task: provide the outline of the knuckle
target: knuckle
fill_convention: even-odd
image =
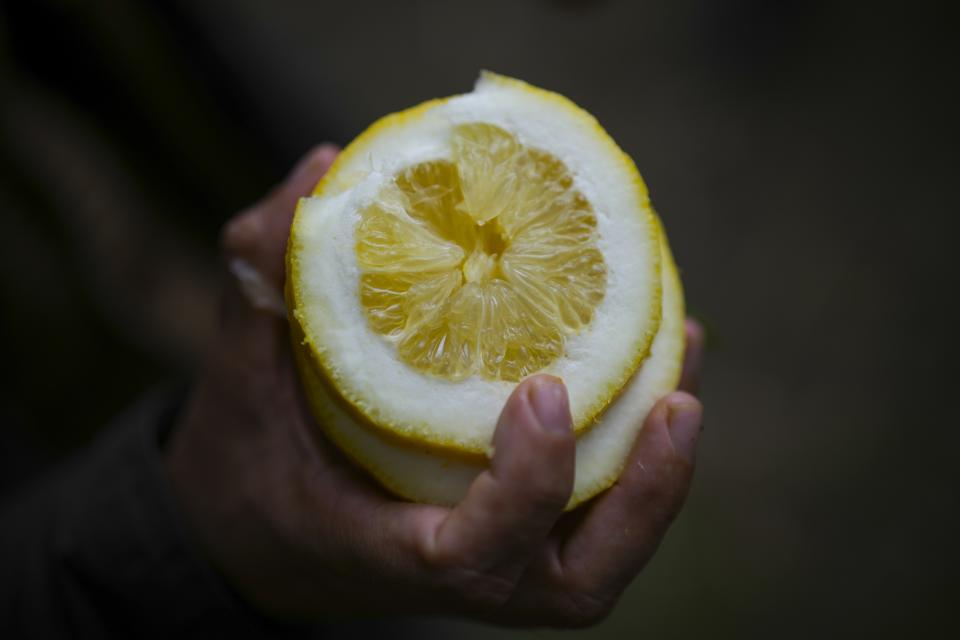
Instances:
[[[453,609],[463,609],[471,613],[481,615],[489,615],[501,609],[511,598],[516,588],[516,580],[491,572],[486,572],[465,567],[457,567],[445,570],[439,580],[438,591],[454,599]]]
[[[499,610],[511,599],[516,587],[516,581],[507,577],[489,573],[467,570],[458,572],[456,582],[457,586],[454,591],[462,602],[466,603],[470,609],[483,614],[489,614]]]
[[[553,512],[561,510],[569,500],[571,489],[568,483],[564,483],[555,478],[538,477],[532,479],[527,485],[528,500],[538,510]]]
[[[522,474],[516,479],[515,486],[522,489],[525,502],[537,511],[552,512],[562,510],[570,498],[573,487],[573,470],[555,466],[551,468],[544,468],[540,466],[532,466],[523,470]]]
[[[459,564],[459,558],[445,547],[431,546],[428,548],[422,549],[420,554],[422,563],[430,572],[442,575],[455,571]]]
[[[585,628],[593,626],[601,622],[610,615],[618,598],[614,597],[600,597],[591,592],[582,590],[569,590],[564,592],[561,606],[561,620],[563,625],[572,628]]]
[[[517,586],[517,579],[508,575],[504,575],[492,569],[488,570],[473,566],[458,554],[442,549],[435,549],[424,555],[423,562],[429,574],[432,574],[435,590],[452,600],[451,604],[458,609],[465,609],[473,613],[488,614],[501,608],[511,597]]]
[[[558,624],[571,628],[585,628],[598,624],[608,617],[615,607],[629,580],[599,572],[562,570],[551,578],[551,590],[555,595]]]

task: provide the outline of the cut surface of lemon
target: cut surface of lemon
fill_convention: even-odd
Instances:
[[[490,380],[517,381],[549,366],[564,355],[565,339],[587,327],[606,289],[606,265],[596,243],[596,218],[589,202],[575,187],[569,171],[554,155],[522,146],[514,135],[488,123],[454,125],[451,132],[452,159],[424,161],[403,169],[360,214],[356,237],[361,303],[370,327],[394,343],[400,360],[421,372],[455,382],[476,374]]]
[[[574,488],[567,508],[573,508],[611,486],[620,475],[632,445],[643,424],[643,420],[657,400],[674,389],[679,379],[684,348],[684,303],[681,283],[665,237],[661,246],[664,255],[662,277],[662,320],[648,357],[595,427],[577,438]],[[358,421],[335,400],[322,381],[320,373],[304,351],[298,349],[297,357],[302,379],[313,411],[329,436],[350,457],[367,470],[384,486],[399,495],[414,501],[451,506],[459,502],[466,494],[470,484],[488,465],[483,462],[469,460],[397,439],[382,431]]]
[[[584,435],[623,390],[646,357],[661,323],[662,285],[660,236],[644,184],[633,164],[590,115],[565,98],[512,79],[485,72],[472,93],[433,101],[378,121],[346,148],[311,196],[299,203],[288,246],[287,300],[298,341],[295,346],[302,369],[311,373],[337,408],[363,427],[404,444],[479,463],[487,456],[499,413],[517,381],[539,371],[561,377],[567,385],[575,431]]]

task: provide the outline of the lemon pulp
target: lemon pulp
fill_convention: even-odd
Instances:
[[[419,371],[453,381],[477,374],[489,379],[514,381],[548,366],[564,353],[565,337],[586,327],[605,293],[607,269],[597,245],[596,216],[588,200],[575,187],[567,167],[554,155],[522,145],[511,133],[488,123],[456,125],[451,136],[452,160],[433,160],[406,167],[383,189],[373,203],[362,210],[356,237],[356,253],[360,270],[360,300],[370,326],[395,344],[399,358]]]

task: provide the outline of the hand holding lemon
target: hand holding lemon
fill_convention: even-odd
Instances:
[[[635,169],[589,116],[557,96],[490,75],[484,104],[455,98],[390,118],[350,146],[310,199],[300,203],[288,250],[287,299],[295,346],[289,348],[288,325],[264,304],[250,305],[235,285],[226,293],[222,330],[167,452],[172,478],[200,544],[227,579],[257,608],[277,616],[320,618],[377,614],[464,614],[509,624],[584,625],[603,617],[654,550],[687,493],[700,424],[701,406],[688,392],[670,392],[680,375],[684,338],[682,295],[668,247]],[[296,204],[334,163],[335,150],[324,146],[306,158],[284,185],[228,225],[223,251],[262,278],[263,300],[284,283],[284,250]],[[697,325],[688,324],[682,388],[693,390],[702,339]],[[393,499],[318,434],[311,411],[330,439],[392,492],[432,505]],[[607,489],[582,510],[563,511]],[[540,114],[543,126],[528,125],[530,114]]]

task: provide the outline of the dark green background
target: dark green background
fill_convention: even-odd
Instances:
[[[0,294],[6,380],[0,389],[0,489],[7,491],[83,445],[110,416],[156,382],[188,378],[211,332],[216,299],[216,235],[223,221],[267,190],[307,147],[326,139],[345,144],[376,117],[429,98],[468,90],[483,67],[564,93],[591,111],[636,161],[666,222],[684,276],[690,308],[710,329],[711,344],[703,393],[707,411],[696,482],[689,503],[660,552],[606,623],[575,635],[603,637],[938,637],[956,626],[950,607],[958,601],[955,369],[955,334],[957,174],[957,12],[947,3],[680,1],[293,2],[45,0],[0,3]],[[475,635],[510,634],[469,625]]]

